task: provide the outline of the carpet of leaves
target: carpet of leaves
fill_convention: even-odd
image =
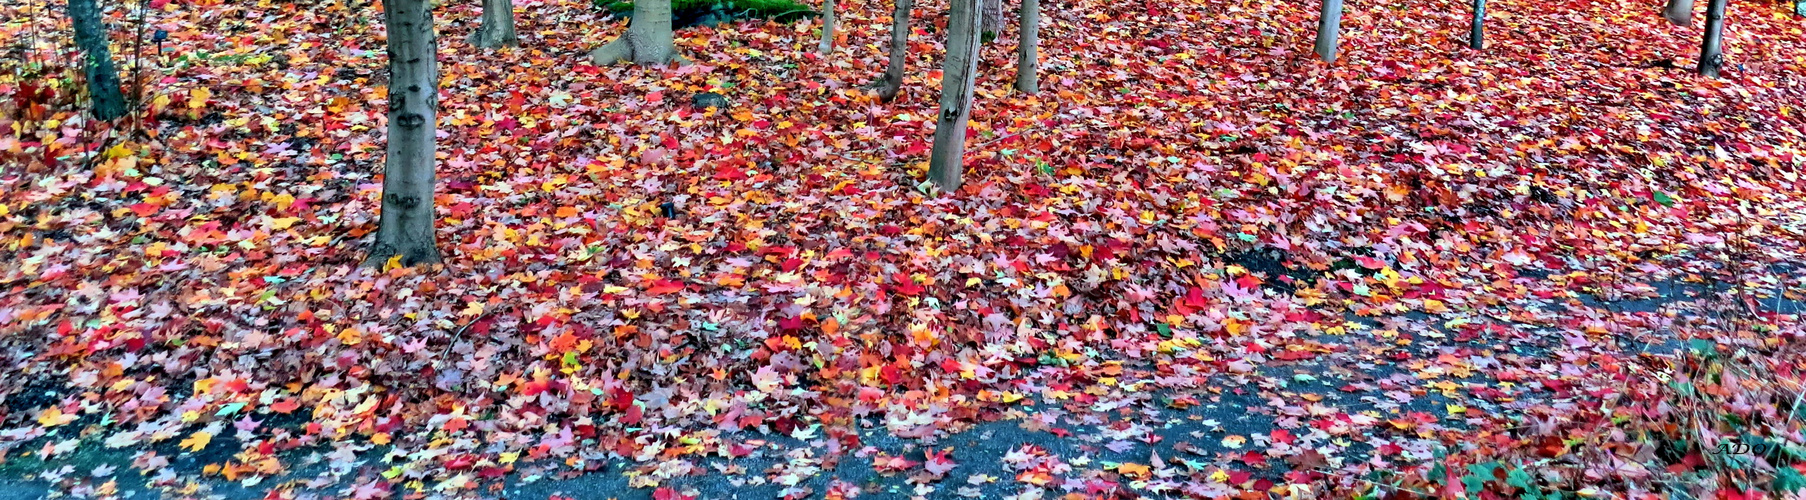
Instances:
[[[145,12],[114,4],[115,52],[144,90],[143,118],[107,126],[82,117],[61,8],[33,0],[1,4],[0,42],[14,53],[0,86],[0,361],[12,383],[0,388],[0,457],[54,459],[87,446],[129,450],[153,484],[193,494],[201,476],[253,485],[307,462],[325,463],[346,481],[265,483],[276,490],[318,488],[361,499],[420,493],[481,496],[505,477],[564,477],[626,460],[635,486],[682,498],[674,478],[714,473],[701,459],[748,456],[778,434],[830,455],[869,458],[877,471],[912,475],[921,496],[965,491],[941,477],[959,465],[937,455],[886,456],[859,443],[872,429],[930,442],[982,422],[1010,419],[1036,432],[1093,424],[1099,447],[1152,437],[1149,415],[1246,396],[1273,430],[1246,436],[1206,430],[1165,458],[1102,462],[1025,447],[1007,456],[1017,498],[1430,495],[1755,496],[1805,487],[1799,312],[1762,305],[1798,299],[1806,214],[1806,25],[1776,2],[1735,3],[1728,23],[1726,79],[1692,74],[1700,26],[1670,27],[1650,1],[1491,2],[1487,51],[1465,50],[1466,7],[1443,1],[1350,2],[1340,63],[1313,61],[1314,3],[1065,0],[1044,5],[1042,93],[1013,94],[1012,30],[984,50],[965,188],[943,196],[922,185],[935,110],[943,3],[920,4],[903,98],[883,105],[866,89],[882,72],[890,4],[843,0],[840,47],[829,57],[811,53],[819,26],[751,21],[679,31],[678,48],[698,64],[681,68],[593,67],[582,54],[621,30],[585,0],[517,0],[523,47],[488,51],[465,45],[479,2],[441,6],[440,268],[356,268],[376,223],[384,124],[384,50],[377,6],[357,1],[152,1]],[[787,496],[856,497],[846,484],[813,492],[799,481],[822,468],[806,459],[735,480],[788,485]],[[1613,301],[1648,300],[1673,283],[1742,290],[1743,295],[1629,311]],[[112,470],[43,475],[71,492],[110,493]],[[170,35],[160,53],[131,41],[139,14]],[[1740,458],[1710,453],[1724,440],[1770,445]],[[725,110],[690,107],[695,92],[725,94]],[[176,471],[171,457],[207,454],[204,469]]]

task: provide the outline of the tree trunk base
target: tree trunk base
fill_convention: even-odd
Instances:
[[[519,42],[518,38],[510,34],[506,35],[489,33],[480,30],[472,34],[467,40],[471,45],[483,48],[490,49],[505,47],[519,47]]]
[[[360,264],[361,267],[383,269],[393,259],[400,257],[399,266],[404,267],[412,267],[420,265],[442,264],[442,259],[437,249],[430,246],[404,251],[392,245],[378,243]]]
[[[645,61],[638,57],[629,36],[625,34],[608,43],[590,52],[592,63],[597,66],[606,66],[626,63],[647,64],[659,64],[674,63],[680,66],[685,66],[694,63],[686,58],[674,52],[662,61],[657,60]]]

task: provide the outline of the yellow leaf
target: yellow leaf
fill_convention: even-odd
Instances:
[[[191,90],[188,106],[192,108],[200,108],[204,106],[212,94],[208,88],[203,87],[199,87]]]
[[[1150,471],[1150,466],[1132,463],[1125,463],[1118,466],[1117,471],[1122,474],[1140,477],[1146,477]]]
[[[371,442],[378,445],[385,445],[391,442],[391,436],[385,432],[383,433],[377,433],[371,437]]]
[[[355,345],[361,342],[362,333],[355,328],[347,328],[339,333],[338,338],[345,345]]]
[[[197,452],[206,447],[211,442],[212,434],[204,430],[197,431],[189,437],[180,442],[179,446],[186,449],[191,452]]]
[[[53,427],[65,424],[71,421],[75,420],[76,416],[64,414],[58,407],[53,406],[43,411],[38,418],[38,422],[44,427]]]
[[[270,219],[271,227],[276,230],[283,230],[289,228],[302,219],[295,217],[287,217],[285,218],[276,218]]]

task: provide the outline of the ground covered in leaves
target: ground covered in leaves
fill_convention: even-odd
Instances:
[[[1313,61],[1314,3],[1062,0],[1044,6],[1042,93],[1011,92],[1013,27],[984,51],[965,188],[944,195],[922,185],[936,104],[944,4],[923,1],[901,101],[878,104],[866,87],[881,75],[890,4],[843,0],[839,50],[812,55],[818,24],[749,21],[678,32],[688,68],[591,67],[583,53],[621,30],[592,2],[517,0],[523,47],[485,52],[462,43],[478,18],[474,1],[441,6],[440,236],[443,268],[355,268],[375,227],[386,101],[382,32],[376,7],[364,2],[158,2],[109,12],[129,87],[142,81],[144,118],[109,126],[81,117],[60,3],[6,2],[0,36],[10,54],[0,84],[0,308],[0,467],[81,497],[118,494],[121,480],[178,495],[379,497],[527,495],[518,488],[591,472],[621,488],[579,497],[719,498],[727,491],[786,497],[1239,498],[1390,495],[1758,497],[1806,488],[1799,309],[1806,216],[1806,23],[1773,2],[1736,3],[1727,26],[1727,78],[1703,79],[1690,72],[1701,27],[1670,27],[1651,2],[1490,2],[1488,50],[1465,50],[1466,8],[1421,0],[1349,3],[1340,63]],[[137,16],[170,39],[133,44]],[[125,467],[76,460],[93,453],[126,453]],[[694,109],[697,92],[725,95],[726,108]],[[997,433],[1038,437],[1002,447]],[[740,490],[698,486],[706,475]]]

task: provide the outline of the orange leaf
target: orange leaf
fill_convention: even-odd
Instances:
[[[269,408],[277,413],[286,414],[290,413],[299,408],[300,404],[295,398],[290,398],[272,404]]]

